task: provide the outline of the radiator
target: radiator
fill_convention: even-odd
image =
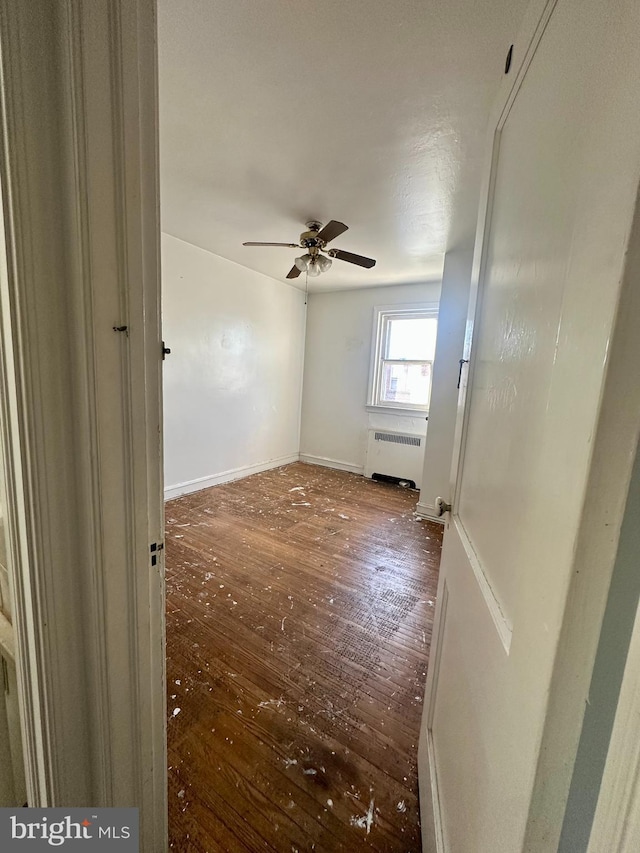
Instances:
[[[368,444],[365,471],[365,476],[371,478],[374,473],[415,481],[417,488],[421,487],[425,438],[423,435],[409,434],[383,430],[369,430],[368,437]]]

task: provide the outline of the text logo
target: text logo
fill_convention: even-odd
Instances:
[[[118,851],[122,853],[139,853],[139,809],[119,808],[85,809],[63,809],[59,808],[43,809],[24,808],[10,809],[0,809],[0,849],[3,853],[17,851],[28,853],[56,849],[72,851]]]

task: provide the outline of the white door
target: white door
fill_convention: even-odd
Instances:
[[[640,174],[640,4],[635,0],[561,0],[534,3],[514,51],[514,68],[505,80],[494,119],[474,263],[475,299],[468,327],[469,376],[461,403],[463,410],[452,514],[447,522],[421,747],[421,782],[432,787],[438,848],[456,853],[548,853],[556,850],[613,561],[640,418],[637,364],[640,348],[630,319],[640,317],[637,293],[640,240],[633,225]],[[433,842],[425,831],[425,848]]]

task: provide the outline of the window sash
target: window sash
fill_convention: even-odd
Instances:
[[[381,364],[387,364],[409,365],[413,364],[426,365],[433,365],[433,361],[426,359],[391,359],[382,357],[380,360]]]
[[[437,319],[437,313],[430,311],[401,311],[395,312],[391,311],[389,312],[383,312],[381,316],[382,322],[382,331],[380,344],[380,350],[378,356],[381,359],[387,359],[389,350],[390,342],[391,326],[394,321],[405,320],[410,320]]]
[[[425,359],[387,359],[391,323],[395,320],[414,319],[438,319],[438,311],[435,306],[423,309],[416,306],[409,309],[395,309],[390,306],[388,310],[380,308],[375,309],[375,315],[374,329],[375,339],[372,351],[373,356],[368,405],[376,408],[408,411],[428,414],[429,404],[421,405],[398,401],[383,400],[383,381],[385,364],[408,365],[412,364],[427,365],[431,367],[431,380],[432,376],[433,360]],[[431,381],[429,391],[429,399],[431,392]]]
[[[428,401],[430,398],[433,370],[433,360],[399,359],[391,359],[381,358],[379,361],[379,372],[375,394],[375,400],[374,405],[386,408],[391,408],[409,410],[419,412],[424,412],[428,411],[428,402],[425,404],[417,404],[404,401],[392,401],[384,398],[383,384],[386,365],[417,365],[430,367],[429,378]]]

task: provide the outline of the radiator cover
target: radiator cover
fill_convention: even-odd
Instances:
[[[368,443],[365,470],[365,476],[370,477],[376,473],[415,481],[417,488],[421,488],[425,436],[421,435],[378,429],[373,429],[368,431]]]

